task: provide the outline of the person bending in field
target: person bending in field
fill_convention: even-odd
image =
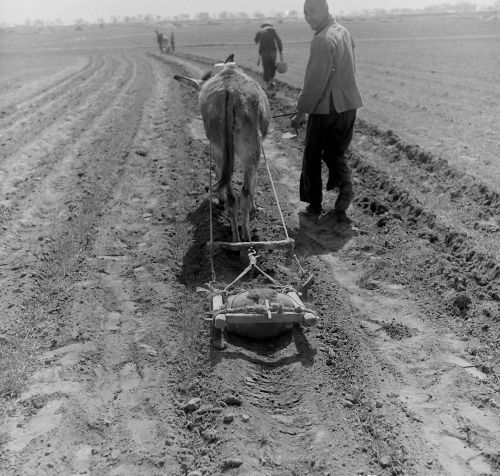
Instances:
[[[172,53],[173,52],[175,52],[175,39],[174,32],[171,32],[170,39],[170,44]]]
[[[160,50],[160,54],[164,52],[164,37],[163,33],[162,33],[157,30],[156,31],[155,30],[157,42]]]
[[[308,115],[303,163],[300,181],[300,200],[309,203],[307,211],[314,215],[320,215],[322,211],[322,160],[328,166],[329,174],[326,190],[338,189],[339,193],[335,204],[335,215],[338,221],[350,222],[346,212],[353,198],[351,174],[345,154],[351,142],[357,109],[364,105],[355,78],[354,43],[348,30],[337,22],[330,14],[326,0],[305,0],[304,7],[305,18],[315,33],[312,41],[302,89],[297,104],[297,113],[292,119],[292,125],[296,130],[304,124]]]
[[[276,72],[276,67],[277,53],[279,50],[280,61],[283,61],[283,51],[282,41],[271,23],[263,23],[260,28],[255,37],[255,41],[259,46],[259,50],[258,50],[263,69],[263,78],[268,88],[272,88],[274,84],[273,80]]]

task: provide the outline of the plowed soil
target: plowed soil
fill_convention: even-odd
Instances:
[[[500,352],[500,272],[498,248],[500,198],[497,190],[449,165],[445,160],[372,123],[359,119],[351,154],[356,193],[351,224],[338,224],[331,214],[336,193],[326,194],[325,213],[316,219],[306,215],[297,195],[304,138],[282,139],[290,119],[275,119],[264,147],[290,236],[296,240],[295,256],[283,250],[258,252],[258,265],[278,282],[298,288],[313,273],[316,281],[302,298],[320,317],[316,328],[297,327],[270,341],[256,341],[226,334],[227,348],[219,350],[210,344],[214,333],[204,319],[210,303],[206,285],[215,278],[219,287],[231,283],[244,268],[237,256],[221,251],[214,256],[214,277],[206,247],[209,236],[209,149],[199,116],[196,93],[173,80],[174,73],[199,77],[209,64],[192,57],[156,54],[142,50],[112,49],[68,57],[61,68],[58,55],[47,57],[46,75],[19,86],[13,71],[0,85],[0,285],[2,296],[0,307],[0,473],[7,475],[77,474],[108,475],[369,475],[479,475],[500,473]],[[283,239],[284,233],[263,159],[258,175],[257,216],[253,226],[253,240]],[[270,98],[273,115],[290,111],[298,90],[283,84]],[[214,239],[230,239],[229,221],[213,200]],[[244,288],[266,285],[265,278],[253,273],[237,284]]]

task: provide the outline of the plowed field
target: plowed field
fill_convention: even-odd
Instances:
[[[296,240],[295,257],[285,251],[259,252],[258,263],[277,282],[298,287],[312,273],[316,279],[303,300],[320,316],[316,328],[296,328],[271,341],[254,341],[226,334],[227,348],[220,350],[211,345],[212,330],[203,320],[210,300],[203,288],[213,279],[206,247],[209,235],[209,152],[198,111],[196,94],[172,79],[175,73],[199,77],[219,55],[180,47],[177,55],[158,55],[149,30],[115,30],[1,36],[0,83],[0,473],[7,475],[221,475],[479,475],[500,473],[500,320],[499,211],[498,168],[491,148],[482,155],[477,134],[459,136],[477,155],[475,173],[453,159],[448,146],[409,132],[409,123],[422,117],[409,98],[407,112],[386,101],[369,100],[372,109],[360,113],[351,154],[356,197],[350,212],[352,224],[338,224],[330,214],[336,193],[326,193],[325,212],[318,220],[307,216],[297,195],[304,138],[284,139],[290,120],[275,119],[264,147],[290,236]],[[263,160],[258,174],[257,217],[252,229],[254,240],[283,239],[283,230]],[[284,78],[270,98],[273,115],[290,112],[297,97],[297,79]],[[219,251],[214,258],[214,275],[219,285],[229,285],[244,268],[235,255]],[[213,206],[214,238],[227,240],[231,232],[225,211]],[[484,79],[490,98],[485,110],[494,118],[499,105],[498,91]],[[425,115],[427,128],[453,143],[434,114]],[[263,277],[245,276],[242,288],[265,284]],[[442,114],[453,114],[454,100],[443,100]],[[456,119],[479,133],[475,119]]]

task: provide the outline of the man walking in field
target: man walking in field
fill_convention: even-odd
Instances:
[[[259,53],[263,69],[263,78],[268,88],[272,88],[276,71],[277,51],[279,51],[280,61],[283,61],[282,46],[282,41],[271,23],[263,23],[260,28],[255,37],[255,41],[259,46]]]
[[[326,189],[331,190],[338,188],[339,192],[335,205],[335,214],[338,221],[349,222],[346,212],[353,198],[351,174],[345,154],[351,142],[357,109],[364,105],[356,83],[355,74],[354,43],[348,30],[336,22],[330,14],[326,0],[305,0],[304,9],[305,18],[315,33],[311,44],[310,55],[305,74],[304,81],[297,105],[297,113],[292,119],[292,125],[296,130],[304,124],[308,115],[307,128],[300,185],[300,200],[309,203],[307,211],[314,215],[320,215],[322,211],[322,184],[321,169],[323,160],[330,171]]]
[[[164,37],[163,33],[162,33],[157,30],[154,32],[156,33],[156,37],[160,51],[160,53],[163,53],[164,51]]]
[[[172,52],[175,52],[175,39],[174,32],[171,32],[170,39],[170,43]]]

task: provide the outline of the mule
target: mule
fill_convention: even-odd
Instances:
[[[211,151],[215,164],[217,180],[215,188],[220,204],[225,204],[230,218],[233,242],[250,242],[250,220],[254,218],[256,210],[255,201],[256,173],[261,154],[263,139],[267,136],[270,119],[270,109],[268,99],[261,86],[234,63],[232,54],[225,63],[216,64],[213,74],[205,75],[201,80],[175,75],[176,79],[199,90],[199,104],[205,131],[211,145]],[[233,186],[233,174],[235,166],[243,173],[243,185],[238,199]],[[241,223],[241,238],[238,227]],[[240,211],[241,222],[237,219]]]

